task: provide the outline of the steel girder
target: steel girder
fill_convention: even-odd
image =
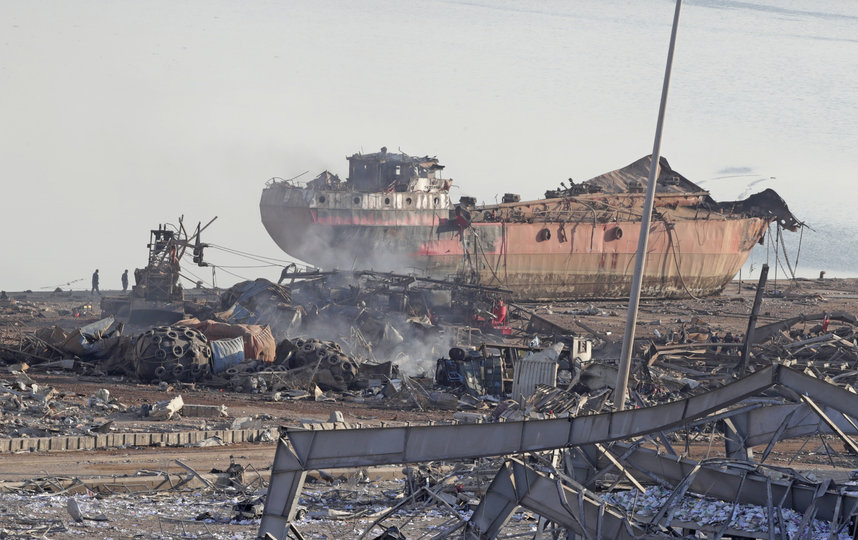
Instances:
[[[267,532],[279,539],[285,537],[286,529],[290,521],[294,519],[297,509],[297,502],[306,478],[306,472],[288,442],[281,438],[278,442],[269,482],[269,488],[267,494],[260,526],[259,537],[264,537]]]
[[[327,468],[340,468],[521,454],[618,440],[672,429],[710,414],[760,392],[776,384],[782,384],[798,392],[811,395],[820,402],[858,419],[858,396],[835,386],[775,364],[713,391],[657,406],[571,418],[483,424],[465,424],[336,430],[325,431],[289,430],[285,439],[278,442],[269,490],[259,534],[270,533],[280,539],[294,512],[304,477],[303,471]]]
[[[356,467],[400,463],[411,463],[443,459],[474,458],[526,453],[623,439],[671,429],[735,403],[769,387],[777,382],[777,372],[785,370],[780,366],[772,366],[711,392],[652,407],[578,417],[479,424],[456,424],[316,431],[302,430],[288,430],[287,436],[298,459],[305,469]]]
[[[776,436],[781,440],[806,436],[817,433],[828,434],[834,433],[829,426],[821,421],[820,417],[806,405],[800,404],[784,404],[767,406],[731,416],[731,420],[743,436],[745,446],[750,447],[767,444]],[[844,417],[842,412],[826,406],[822,411],[844,432],[851,435],[858,435],[858,431]],[[786,425],[781,427],[786,419]],[[789,414],[793,415],[787,420]]]
[[[638,448],[628,452],[633,446],[617,442],[614,447],[619,455],[628,454],[619,460],[640,480],[656,478],[675,485],[682,481],[698,464],[702,465],[694,477],[688,490],[700,495],[721,500],[730,501],[739,496],[738,503],[766,506],[773,501],[783,501],[783,507],[792,509],[803,514],[811,504],[816,504],[817,519],[833,520],[839,497],[843,515],[851,515],[858,507],[858,493],[838,493],[834,491],[818,492],[819,485],[808,485],[793,481],[774,480],[765,475],[754,472],[755,466],[747,463],[733,463],[736,467],[729,469],[724,461],[697,462],[689,459],[663,455],[650,449]],[[772,489],[769,496],[767,482]]]
[[[562,484],[559,480],[550,478],[517,460],[509,460],[498,472],[482,500],[469,521],[469,531],[471,535],[483,539],[495,538],[519,506],[526,508],[553,522],[587,538],[591,537],[632,540],[643,535],[644,531],[628,522],[623,515],[600,501]]]

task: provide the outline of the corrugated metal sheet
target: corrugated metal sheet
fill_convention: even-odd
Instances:
[[[534,394],[537,384],[544,384],[556,387],[557,365],[556,361],[547,359],[532,359],[526,358],[516,363],[512,388],[512,398],[519,401],[521,395],[527,398]]]
[[[240,336],[230,339],[224,339],[211,341],[210,343],[212,350],[212,369],[214,373],[220,373],[232,366],[244,361],[245,357],[244,350],[244,339]]]

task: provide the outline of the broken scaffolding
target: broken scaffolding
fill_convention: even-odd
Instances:
[[[853,519],[858,509],[858,492],[827,478],[822,482],[764,463],[777,442],[790,438],[820,436],[827,434],[839,437],[848,451],[858,452],[851,436],[858,432],[858,396],[853,392],[775,363],[715,390],[673,402],[638,409],[547,419],[474,424],[452,424],[353,429],[289,429],[278,444],[259,534],[283,538],[291,525],[307,472],[313,470],[502,457],[503,462],[473,513],[458,512],[447,502],[437,503],[452,515],[444,535],[458,534],[468,538],[498,538],[516,508],[525,508],[542,517],[539,528],[553,528],[553,533],[588,538],[634,538],[685,535],[718,538],[725,536],[783,538],[825,535],[832,538],[853,533]],[[667,439],[682,430],[715,433],[716,427],[724,434],[724,456],[696,461],[677,456]],[[559,451],[560,459],[546,460],[541,453]],[[715,509],[713,515],[700,517],[701,505]],[[755,462],[752,446],[767,445]],[[433,501],[439,497],[429,494],[424,500]],[[665,448],[659,454],[652,446]],[[646,510],[638,503],[647,500]]]

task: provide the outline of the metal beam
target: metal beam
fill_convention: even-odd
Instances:
[[[647,491],[637,480],[634,476],[630,474],[622,464],[603,446],[597,443],[595,447],[601,452],[604,457],[610,461],[612,465],[618,469],[629,481],[635,488],[642,492]]]
[[[699,463],[693,460],[664,455],[652,450],[621,443],[616,443],[614,447],[615,452],[620,455],[627,450],[634,449],[627,457],[618,457],[642,483],[653,475],[674,485],[686,478]],[[706,497],[727,501],[734,500],[741,484],[742,475],[749,471],[748,464],[740,468],[724,467],[730,463],[722,461],[713,461],[700,468],[687,490]],[[772,497],[776,500],[784,499],[783,506],[803,514],[815,499],[818,486],[775,480],[770,480]],[[739,503],[756,505],[765,507],[770,503],[767,485],[768,475],[753,473],[747,474],[740,496]],[[817,518],[828,520],[833,519],[838,500],[841,496],[835,488],[818,497],[817,504]],[[852,508],[858,504],[858,494],[847,493],[843,493],[845,507]]]
[[[260,526],[259,537],[264,537],[267,532],[278,539],[285,538],[287,528],[296,515],[298,499],[304,484],[306,476],[306,469],[292,450],[291,445],[281,437],[278,443],[272,468],[269,485]]]
[[[466,424],[316,431],[290,430],[279,440],[259,535],[270,533],[280,539],[295,510],[306,470],[511,455],[605,442],[666,430],[712,413],[770,387],[778,381],[778,372],[787,368],[774,364],[740,380],[708,393],[653,407],[572,418],[479,424]]]
[[[828,427],[835,432],[854,454],[858,454],[858,446],[844,431],[839,428],[835,422],[827,415],[823,411],[811,398],[806,395],[802,395],[801,398]]]
[[[816,433],[829,434],[834,432],[825,424],[819,418],[806,404],[774,405],[750,410],[730,416],[732,421],[737,428],[745,434],[745,444],[749,447],[768,444],[773,441],[784,440],[812,435]],[[848,422],[840,412],[829,407],[822,407],[828,417],[840,430],[851,435],[858,435],[858,430]],[[790,414],[794,415],[786,420]]]
[[[753,451],[751,446],[746,443],[747,436],[746,432],[735,424],[731,418],[726,418],[720,422],[724,429],[725,452],[728,458],[753,462]]]
[[[669,430],[728,406],[768,388],[778,380],[777,373],[785,367],[774,365],[713,391],[673,402],[645,408],[577,417],[482,424],[462,424],[312,431],[289,429],[287,436],[298,459],[308,470],[366,466],[521,454],[616,440]]]
[[[751,344],[753,343],[753,338],[756,327],[756,323],[760,307],[769,269],[768,264],[763,264],[761,271],[753,305],[744,340],[739,362],[737,366],[737,371],[740,376],[744,376],[750,353]]]
[[[752,342],[754,344],[758,344],[762,343],[784,331],[788,330],[793,326],[801,322],[812,321],[817,320],[822,321],[827,314],[831,320],[838,320],[854,326],[858,325],[858,319],[854,314],[840,311],[836,312],[824,312],[807,315],[803,315],[780,321],[756,328]]]
[[[514,476],[511,465],[507,462],[496,474],[469,521],[468,530],[474,538],[494,538],[509,520],[520,503],[516,491]]]
[[[779,371],[786,368],[775,365],[709,393],[654,407],[573,418],[487,424],[466,424],[318,431],[288,430],[286,439],[279,440],[259,536],[269,533],[280,539],[294,513],[306,470],[495,456],[524,453],[610,441],[667,429],[704,416],[767,388],[777,381]]]
[[[790,369],[781,369],[777,376],[779,384],[787,387],[801,394],[808,395],[816,401],[824,404],[831,408],[848,415],[853,418],[858,418],[858,395],[837,386]]]
[[[602,538],[633,540],[643,536],[646,531],[629,523],[622,514],[600,501],[575,490],[515,460],[510,460],[500,470],[489,487],[483,499],[470,520],[470,530],[481,539],[495,538],[518,506],[528,509],[563,527],[587,538],[595,537],[598,530]]]
[[[260,534],[281,534],[293,513],[303,477],[302,470],[352,467],[511,455],[613,441],[672,429],[720,410],[777,384],[784,385],[854,417],[858,417],[858,396],[835,386],[775,364],[716,390],[674,402],[652,407],[571,418],[485,424],[466,424],[318,431],[288,430],[286,439],[279,441]]]

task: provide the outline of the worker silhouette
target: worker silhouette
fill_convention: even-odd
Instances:
[[[91,294],[93,294],[98,293],[100,296],[99,283],[99,271],[100,270],[96,269],[92,276],[92,287]]]
[[[123,293],[127,292],[128,284],[129,280],[128,279],[128,271],[129,270],[125,269],[121,277],[122,289]]]

